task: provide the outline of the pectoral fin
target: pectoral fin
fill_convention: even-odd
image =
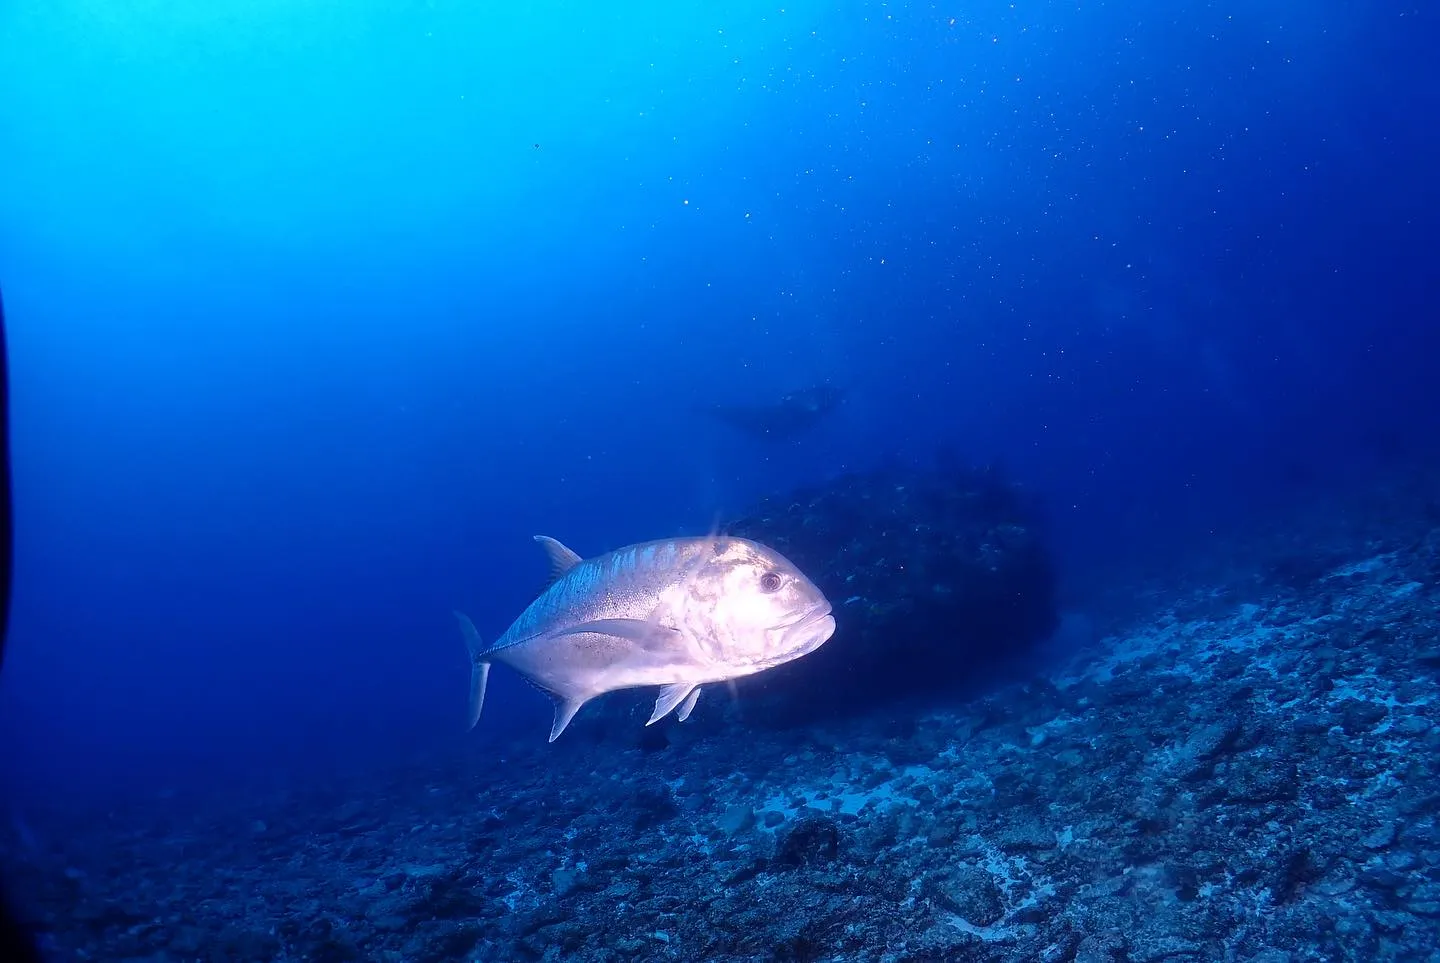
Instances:
[[[580,623],[554,632],[555,637],[574,634],[591,633],[613,636],[631,641],[646,649],[659,648],[673,643],[682,638],[681,633],[652,621],[633,619],[604,619]]]
[[[681,722],[686,721],[692,712],[696,704],[702,688],[696,686],[681,704],[677,712],[677,720]]]
[[[662,687],[656,701],[654,710],[646,725],[650,725],[663,718],[684,701],[693,706],[694,697],[698,692],[698,688],[692,683],[677,683]]]

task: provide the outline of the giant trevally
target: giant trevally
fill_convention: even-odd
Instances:
[[[677,717],[683,722],[693,709],[702,685],[736,679],[797,659],[820,647],[836,630],[831,606],[821,591],[787,559],[766,546],[737,537],[681,538],[641,543],[585,560],[553,538],[535,536],[550,556],[553,581],[492,646],[485,646],[468,617],[456,611],[473,665],[469,709],[471,728],[479,720],[491,663],[504,663],[551,696],[556,706],[550,742],[562,733],[581,706],[598,695],[622,688],[662,686],[647,726],[679,707]]]

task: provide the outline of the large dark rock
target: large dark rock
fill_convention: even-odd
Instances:
[[[1036,513],[1022,493],[990,472],[886,471],[844,476],[824,486],[764,500],[751,513],[727,526],[728,532],[760,541],[782,552],[812,578],[834,604],[838,631],[825,646],[803,659],[741,682],[751,694],[785,695],[758,708],[803,716],[872,707],[879,701],[926,692],[955,690],[1029,649],[1052,632],[1057,622],[1053,570],[1039,531]]]

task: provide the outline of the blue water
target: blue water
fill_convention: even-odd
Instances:
[[[438,753],[483,758],[510,736],[542,742],[549,707],[498,668],[480,730],[463,732],[466,659],[450,611],[466,609],[492,638],[532,599],[545,570],[529,536],[549,533],[587,555],[650,538],[702,533],[766,495],[881,466],[929,464],[941,450],[1004,470],[1043,501],[1065,608],[1084,611],[1101,572],[1155,568],[1315,497],[1361,491],[1435,461],[1440,433],[1440,270],[1436,270],[1440,94],[1435,11],[1391,0],[1157,7],[1154,3],[575,3],[95,3],[19,0],[0,9],[0,270],[9,321],[17,544],[14,608],[0,697],[0,742],[8,791],[19,807],[318,781]],[[695,413],[697,405],[765,403],[822,380],[846,387],[847,403],[796,442],[766,444]]]

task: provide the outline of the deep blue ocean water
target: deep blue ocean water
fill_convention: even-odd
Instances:
[[[481,727],[464,731],[466,659],[450,610],[462,608],[494,638],[536,594],[546,570],[530,536],[548,533],[588,555],[647,539],[705,533],[767,497],[873,470],[921,470],[940,461],[999,467],[1039,503],[1066,624],[1100,619],[1101,599],[1137,597],[1131,579],[1186,571],[1197,557],[1245,557],[1246,536],[1291,519],[1290,542],[1388,486],[1433,487],[1440,442],[1440,84],[1437,12],[1416,2],[1102,3],[463,3],[99,2],[14,0],[0,8],[0,270],[9,327],[16,531],[14,603],[0,693],[0,756],[13,833],[49,848],[44,815],[146,800],[307,791],[343,778],[370,811],[386,807],[385,780],[426,758],[494,774],[512,743],[543,748],[549,708],[513,674],[497,667]],[[764,405],[821,382],[843,387],[846,402],[796,439],[757,439],[705,415],[707,405]],[[715,752],[796,736],[757,725],[707,735]],[[298,941],[209,958],[309,958]],[[152,946],[129,959],[203,958]],[[578,765],[557,742],[550,766]]]

